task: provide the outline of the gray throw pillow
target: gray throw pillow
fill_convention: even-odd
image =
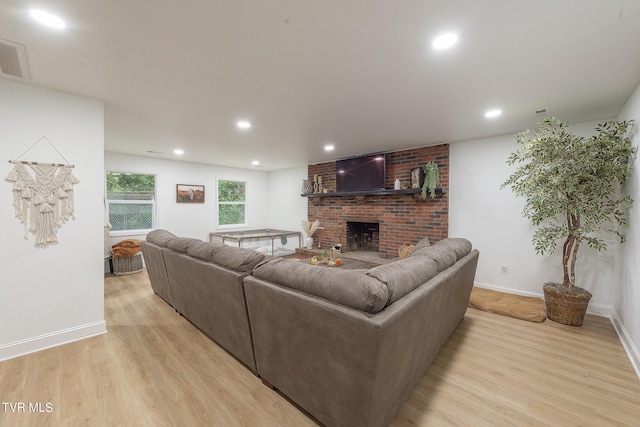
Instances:
[[[425,247],[429,247],[430,246],[430,242],[428,238],[429,237],[425,237],[419,241],[415,246],[414,251]]]

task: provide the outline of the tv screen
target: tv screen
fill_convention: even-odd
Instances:
[[[339,160],[336,161],[336,191],[376,190],[385,188],[385,154],[376,154]]]

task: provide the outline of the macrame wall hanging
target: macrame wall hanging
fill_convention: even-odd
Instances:
[[[15,211],[15,216],[24,226],[24,236],[27,240],[30,232],[35,236],[35,247],[45,247],[58,243],[57,230],[70,219],[75,219],[74,195],[73,186],[80,181],[71,173],[74,166],[68,162],[60,152],[45,136],[40,139],[14,160],[9,160],[14,166],[5,180],[13,184],[13,204]],[[63,164],[23,161],[18,159],[42,141],[47,141],[66,163]]]

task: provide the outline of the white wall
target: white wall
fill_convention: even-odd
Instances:
[[[536,255],[531,240],[534,229],[522,215],[523,200],[516,197],[510,188],[500,189],[501,185],[515,169],[506,165],[508,156],[519,147],[515,140],[515,135],[505,135],[495,137],[452,143],[451,150],[449,233],[452,237],[456,236],[468,238],[480,252],[476,281],[478,285],[525,295],[542,296],[542,286],[546,281],[562,281],[562,270],[559,250],[552,255]],[[615,285],[611,278],[615,276],[614,260],[619,249],[610,235],[605,237],[611,242],[609,251],[597,252],[583,245],[580,250],[576,273],[577,285],[589,290],[594,294],[589,307],[590,312],[609,316],[614,303]],[[571,124],[571,129],[578,134],[585,136],[593,134],[597,122]],[[500,265],[508,265],[508,274],[500,274]]]
[[[638,259],[640,255],[640,160],[636,159],[632,174],[626,188],[627,192],[635,199],[634,207],[630,211],[629,222],[630,226],[626,231],[627,241],[621,250],[621,255],[616,264],[617,278],[616,282],[621,284],[614,302],[614,323],[618,328],[628,353],[633,354],[632,358],[636,371],[640,376],[640,263]],[[619,120],[635,120],[636,126],[633,135],[633,140],[636,147],[640,146],[640,84],[626,104],[619,116]]]
[[[0,258],[2,262],[2,279],[0,286],[0,360],[104,332],[103,249],[103,211],[102,207],[104,131],[102,102],[0,78],[0,131],[2,159],[0,166],[2,181],[0,203],[0,223],[3,237],[0,243]],[[76,219],[66,223],[58,231],[59,244],[45,248],[35,248],[33,237],[24,240],[24,227],[14,216],[12,201],[12,184],[3,181],[13,166],[7,160],[15,159],[44,135],[70,163],[75,164],[74,174],[82,181],[74,186]],[[45,140],[19,158],[26,161],[59,162],[64,161]]]
[[[178,161],[126,155],[106,152],[105,157],[104,170],[156,174],[157,197],[156,228],[164,228],[179,236],[190,237],[207,240],[209,232],[217,231],[216,206],[216,179],[240,180],[247,181],[248,200],[247,205],[247,228],[257,229],[270,227],[296,231],[300,231],[301,215],[306,215],[306,200],[300,196],[301,177],[306,176],[306,167],[286,170],[271,173],[259,170],[233,168]],[[205,204],[176,203],[176,184],[205,185]],[[126,238],[144,239],[145,235],[123,235],[119,233],[112,233],[111,244]]]
[[[300,223],[303,219],[307,218],[307,197],[300,197],[303,178],[307,178],[307,166],[302,167],[270,172],[270,183],[269,190],[270,200],[269,223],[272,228],[289,230],[294,231],[302,231]]]

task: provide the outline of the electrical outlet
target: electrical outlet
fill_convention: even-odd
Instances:
[[[501,265],[500,268],[500,273],[502,274],[506,274],[504,275],[508,274],[508,266],[506,265]]]

